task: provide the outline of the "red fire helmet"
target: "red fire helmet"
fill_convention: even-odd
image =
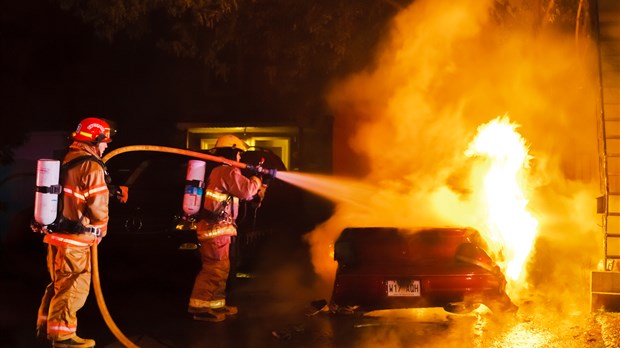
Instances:
[[[77,129],[71,134],[72,140],[84,142],[92,142],[96,144],[103,142],[111,142],[111,137],[115,132],[111,128],[108,122],[102,119],[92,117],[83,119],[78,125]]]

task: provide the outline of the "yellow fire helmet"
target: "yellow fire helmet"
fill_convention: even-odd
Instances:
[[[227,134],[229,135],[224,135],[219,137],[216,141],[214,148],[227,148],[229,147],[238,149],[242,151],[246,151],[249,147],[247,144],[237,137],[233,135]]]

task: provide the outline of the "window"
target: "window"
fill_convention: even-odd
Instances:
[[[225,134],[232,134],[238,137],[245,142],[251,147],[260,148],[269,150],[279,157],[287,168],[295,168],[291,162],[291,153],[299,132],[297,128],[293,127],[201,127],[189,124],[178,126],[185,128],[187,133],[186,143],[187,149],[197,149],[204,150],[213,148],[218,137]]]

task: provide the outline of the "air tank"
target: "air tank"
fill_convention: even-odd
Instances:
[[[34,218],[36,222],[42,225],[49,225],[55,221],[58,213],[58,202],[61,189],[59,185],[60,161],[49,159],[40,159],[37,163],[35,199],[34,206]]]
[[[206,169],[206,162],[199,160],[189,160],[187,169],[185,190],[183,200],[183,210],[186,215],[189,216],[197,214],[200,210],[201,206],[203,192],[205,187],[204,180]]]

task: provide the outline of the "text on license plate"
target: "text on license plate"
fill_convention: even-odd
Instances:
[[[420,281],[415,280],[408,282],[398,282],[394,280],[387,280],[387,291],[388,297],[409,296],[421,296],[421,292]]]

